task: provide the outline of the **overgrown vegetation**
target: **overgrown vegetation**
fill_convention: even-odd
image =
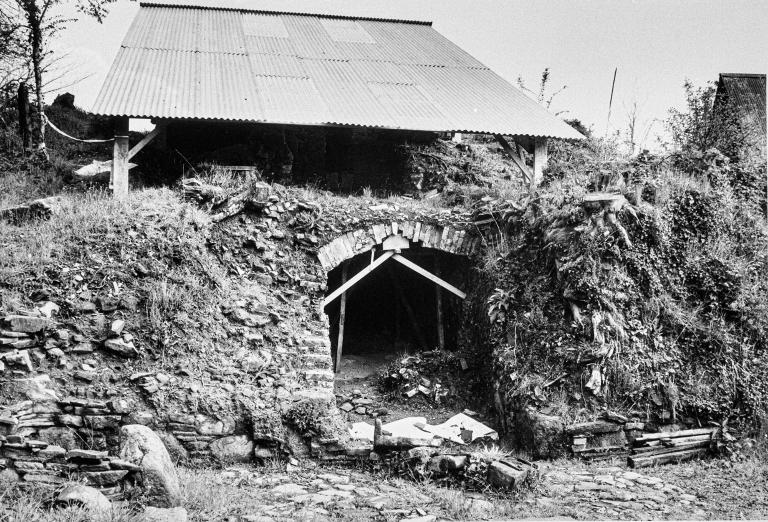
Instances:
[[[741,162],[735,146],[722,152],[712,146],[739,139],[728,129],[710,129],[711,120],[702,113],[711,101],[710,91],[697,91],[688,86],[689,111],[673,114],[670,122],[679,147],[673,154],[621,157],[613,143],[591,139],[579,144],[558,144],[552,153],[545,183],[526,207],[496,213],[506,233],[489,252],[481,283],[486,287],[484,302],[477,303],[494,329],[478,338],[492,348],[499,390],[505,406],[513,411],[532,403],[548,411],[585,417],[602,407],[638,414],[656,422],[684,421],[701,425],[713,420],[757,430],[768,412],[768,347],[766,343],[768,284],[768,233],[762,213],[765,171]],[[584,196],[595,191],[611,193],[598,203],[584,203]]]

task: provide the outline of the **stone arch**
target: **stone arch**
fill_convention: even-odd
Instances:
[[[448,253],[469,256],[477,250],[480,244],[480,237],[465,228],[448,225],[431,224],[415,220],[391,221],[373,224],[339,236],[318,249],[318,259],[327,273],[345,261],[385,243],[389,243],[393,248],[397,248],[398,242],[406,241],[416,243],[420,243],[422,247],[440,250]]]

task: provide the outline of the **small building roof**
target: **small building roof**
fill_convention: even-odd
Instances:
[[[720,100],[719,103],[726,99],[732,108],[736,111],[740,120],[749,122],[757,129],[762,131],[763,142],[766,136],[766,74],[720,73],[716,100]]]
[[[410,130],[465,132],[578,139],[583,136],[432,28],[430,22],[264,11],[142,2],[95,102],[92,112],[103,115],[169,119],[209,119],[303,125],[352,126]]]

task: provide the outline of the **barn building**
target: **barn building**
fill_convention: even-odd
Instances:
[[[114,117],[116,124],[112,184],[116,195],[128,192],[128,161],[158,135],[170,149],[193,143],[192,151],[225,164],[253,165],[300,183],[323,177],[331,185],[381,186],[391,169],[388,152],[399,143],[431,139],[436,133],[480,133],[496,136],[532,184],[537,182],[546,163],[548,139],[579,139],[583,136],[432,28],[431,22],[189,6],[142,1],[94,105],[93,113]],[[128,142],[128,118],[150,118],[157,127],[132,148]],[[531,167],[522,160],[522,148],[534,158]]]

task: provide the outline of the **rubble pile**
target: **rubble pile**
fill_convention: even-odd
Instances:
[[[459,402],[462,391],[470,390],[470,381],[474,378],[471,374],[467,360],[451,352],[435,350],[421,352],[403,357],[397,360],[381,375],[379,383],[380,389],[384,392],[408,400],[421,397],[433,404],[453,404]]]
[[[384,417],[389,414],[389,410],[385,407],[377,405],[375,400],[365,396],[361,390],[356,388],[352,390],[351,395],[347,397],[337,395],[338,409],[345,413],[354,413],[358,415],[366,415],[372,418]]]

